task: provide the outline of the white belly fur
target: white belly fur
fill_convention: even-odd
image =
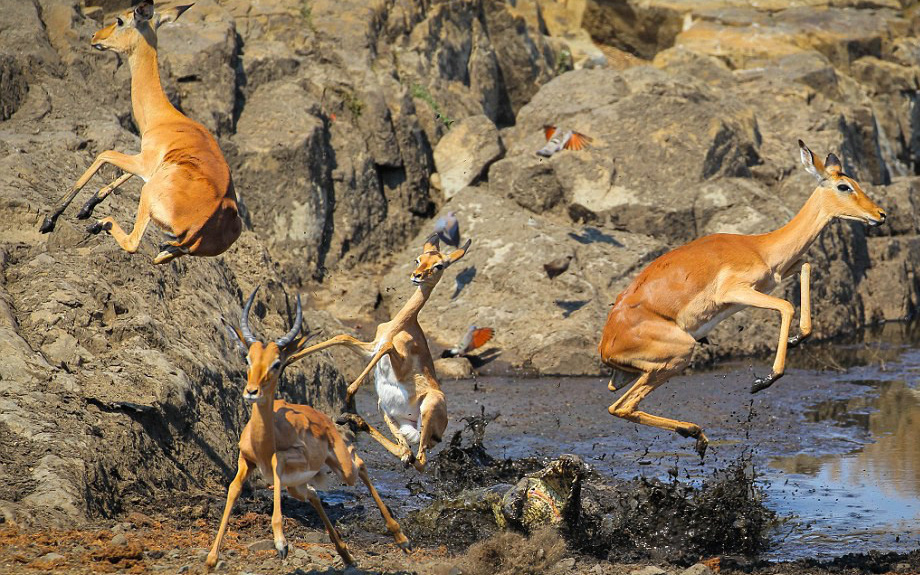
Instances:
[[[399,425],[400,431],[409,442],[417,444],[421,438],[417,428],[419,419],[418,406],[410,404],[409,399],[410,395],[405,385],[398,380],[389,357],[385,354],[375,367],[375,386],[378,397],[378,407]]]
[[[722,321],[746,307],[742,305],[732,305],[719,312],[711,319],[690,333],[694,339],[699,340],[704,337]]]

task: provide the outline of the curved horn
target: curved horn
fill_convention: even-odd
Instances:
[[[300,331],[303,317],[300,295],[296,295],[296,301],[297,303],[294,324],[290,331],[284,336],[276,341],[276,345],[281,348],[291,343]]]
[[[248,299],[242,310],[241,319],[241,331],[247,345],[251,345],[257,341],[257,339],[252,332],[249,325],[249,314],[255,297],[260,287],[258,284]]]

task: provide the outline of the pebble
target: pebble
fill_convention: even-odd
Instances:
[[[250,543],[247,547],[249,550],[254,552],[259,551],[267,551],[275,549],[273,540],[266,539],[264,540],[260,540]]]
[[[310,557],[310,555],[305,549],[297,547],[296,546],[293,552],[293,556],[301,559],[305,559]]]
[[[344,575],[358,575],[362,573],[362,572],[359,568],[354,565],[348,565],[344,570]]]
[[[214,568],[216,571],[220,571],[224,569],[226,566],[226,561],[224,560],[218,560]]]
[[[185,573],[189,571],[191,566],[189,565],[185,565],[181,567],[180,567],[177,572],[179,574]]]
[[[112,529],[112,532],[116,534],[125,533],[133,530],[134,526],[132,523],[128,522],[117,523]]]
[[[54,552],[50,552],[38,558],[37,561],[44,562],[49,562],[66,559],[65,556]]]
[[[893,568],[894,573],[911,573],[913,570],[909,563],[897,563]]]
[[[666,571],[656,566],[646,566],[646,567],[636,570],[630,572],[630,575],[667,575]]]
[[[112,544],[115,545],[123,546],[128,544],[128,539],[123,533],[119,533],[114,536],[111,541]]]
[[[714,575],[714,571],[704,564],[700,563],[697,563],[683,571],[681,575]]]
[[[574,558],[565,558],[558,561],[557,566],[563,569],[570,569],[574,568],[576,561]]]

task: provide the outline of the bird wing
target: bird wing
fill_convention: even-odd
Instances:
[[[556,126],[552,125],[544,125],[543,128],[546,140],[550,140],[556,131]]]
[[[494,332],[493,328],[477,328],[471,332],[471,343],[467,350],[470,351],[477,349],[492,339]]]
[[[571,136],[564,146],[566,149],[579,151],[583,149],[592,143],[593,139],[583,134],[573,131]]]
[[[458,343],[453,350],[458,354],[464,353],[470,349],[468,349],[472,341],[474,332],[477,329],[476,326],[470,326],[469,328],[462,338]]]

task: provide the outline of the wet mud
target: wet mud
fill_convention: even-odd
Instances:
[[[546,523],[510,507],[522,497],[513,484],[527,477],[538,477],[561,493],[556,522],[570,549],[620,563],[654,559],[688,566],[701,558],[728,554],[754,557],[768,547],[777,516],[763,505],[764,495],[757,485],[750,455],[745,455],[724,468],[715,470],[700,486],[680,479],[675,472],[668,480],[640,477],[629,480],[612,480],[592,470],[575,455],[549,461],[543,471],[533,469],[539,462],[531,457],[519,460],[495,458],[484,447],[485,431],[495,416],[482,415],[469,417],[466,429],[456,432],[449,445],[432,461],[437,476],[444,478],[432,504],[410,515],[410,524],[416,536],[427,542],[446,541],[451,548],[461,549],[497,531],[499,522],[524,533],[543,527]],[[545,470],[574,459],[577,463],[561,467],[581,466],[580,471],[549,473]],[[547,485],[530,483],[529,490],[546,500]]]

